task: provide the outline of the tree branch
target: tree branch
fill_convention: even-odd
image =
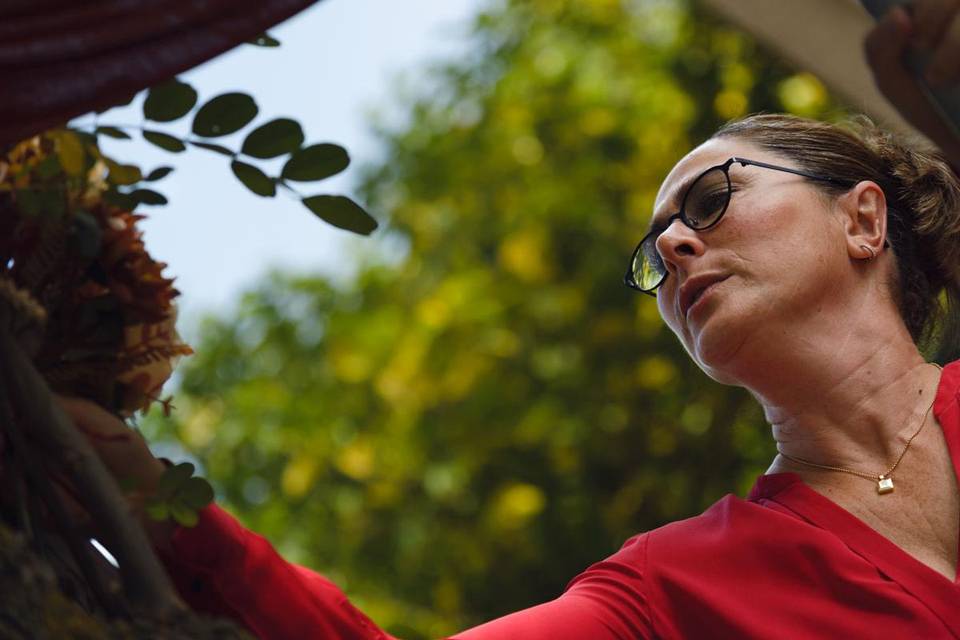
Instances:
[[[47,385],[6,328],[0,325],[0,388],[19,416],[28,417],[31,430],[28,436],[40,444],[55,464],[62,468],[85,502],[84,506],[104,532],[104,541],[117,560],[125,591],[134,607],[161,615],[169,614],[184,609],[138,522],[132,517],[121,493],[93,450],[55,401]]]

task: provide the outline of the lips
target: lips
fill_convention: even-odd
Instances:
[[[708,288],[730,277],[724,274],[705,274],[687,279],[680,288],[678,302],[681,316],[686,317],[689,310]]]

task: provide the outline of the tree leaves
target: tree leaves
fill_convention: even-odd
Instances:
[[[261,124],[246,134],[239,151],[207,140],[236,133],[251,123],[260,112],[252,96],[239,92],[229,92],[214,97],[197,108],[191,123],[192,136],[183,137],[153,128],[144,128],[141,132],[143,139],[155,146],[171,153],[183,153],[188,145],[206,150],[231,159],[231,172],[250,192],[263,197],[275,197],[278,185],[292,192],[318,217],[337,227],[362,234],[370,234],[377,226],[377,222],[351,199],[340,196],[303,196],[288,183],[319,181],[344,171],[350,165],[350,157],[343,147],[330,143],[304,145],[305,137],[301,124],[292,118],[276,118]],[[155,205],[166,204],[167,199],[155,190],[135,187],[137,182],[154,182],[168,175],[173,168],[160,166],[144,178],[137,167],[119,164],[101,155],[94,135],[77,131],[90,139],[82,139],[93,155],[80,151],[85,164],[81,170],[90,168],[97,159],[107,160],[109,169],[108,180],[112,186],[105,196],[112,204],[132,210],[140,204]],[[170,122],[188,115],[198,103],[198,93],[188,84],[175,79],[148,90],[142,111],[146,120],[157,122]],[[241,159],[268,160],[290,154],[278,176],[271,176],[255,164]],[[119,126],[98,125],[93,133],[117,139],[130,139],[129,135]],[[278,42],[266,33],[256,39],[258,46],[278,46]],[[55,172],[63,170],[59,164],[49,163],[49,170]],[[75,172],[79,165],[75,162],[69,165],[70,172]],[[24,199],[33,203],[37,198],[28,193]]]
[[[252,97],[246,94],[234,92],[223,94],[213,98],[202,106],[196,114],[193,121],[192,130],[194,134],[204,137],[220,137],[236,132],[245,126],[255,118],[258,112],[258,108]]]
[[[135,209],[138,203],[136,199],[132,197],[129,193],[123,192],[116,189],[110,189],[103,194],[103,197],[106,202],[120,208],[131,211]]]
[[[131,136],[117,127],[107,126],[100,126],[95,129],[95,134],[101,134],[114,139],[131,139]]]
[[[173,171],[173,167],[166,166],[162,166],[156,168],[149,173],[144,179],[146,181],[151,182],[160,180],[168,175]]]
[[[56,138],[58,145],[58,153],[60,165],[67,174],[73,177],[79,177],[84,171],[87,165],[86,159],[86,154],[83,143],[78,135],[72,131],[68,130],[63,130],[58,132]]]
[[[143,105],[143,114],[146,119],[161,122],[168,122],[179,119],[191,111],[196,104],[198,97],[196,90],[191,86],[176,79],[151,88],[148,92]]]
[[[350,160],[346,150],[338,145],[326,143],[308,146],[294,153],[283,167],[281,177],[288,180],[299,181],[314,181],[323,179],[341,172],[349,165]]]
[[[328,223],[340,228],[364,235],[368,235],[377,228],[378,224],[367,212],[349,198],[343,196],[323,195],[310,196],[312,197],[303,198],[302,203],[316,215]]]
[[[241,150],[244,154],[261,159],[268,159],[296,151],[304,141],[304,133],[299,123],[291,119],[285,118],[280,118],[271,121],[253,130],[244,140]]]
[[[276,186],[273,180],[268,177],[265,173],[255,166],[239,161],[235,161],[231,163],[231,169],[236,177],[251,191],[256,194],[261,196],[268,197],[274,196],[276,192]]]
[[[271,48],[279,47],[281,42],[268,33],[265,32],[248,41],[248,44],[260,47]]]
[[[107,179],[109,183],[116,185],[130,185],[134,184],[142,179],[142,175],[141,170],[137,166],[129,164],[121,164],[108,159],[107,164],[109,171]]]
[[[186,149],[184,142],[178,138],[168,134],[156,131],[148,130],[144,130],[142,133],[144,139],[152,144],[170,152],[179,153]]]
[[[233,151],[226,147],[221,145],[191,140],[190,144],[194,146],[232,158],[236,155]]]
[[[116,188],[112,188],[104,193],[104,199],[115,206],[132,211],[142,204],[153,206],[164,205],[168,203],[167,198],[162,194],[150,189],[140,188],[129,191],[122,191]]]
[[[157,205],[164,205],[168,203],[167,198],[161,194],[153,190],[142,188],[132,191],[129,195],[136,200],[138,204]]]

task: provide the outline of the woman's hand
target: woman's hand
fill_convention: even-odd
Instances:
[[[960,83],[960,0],[914,0],[911,11],[898,7],[889,12],[870,33],[865,42],[866,56],[879,89],[907,120],[940,147],[955,168],[960,168],[960,140],[951,127],[944,123],[928,99],[912,73],[904,64],[904,58],[911,47],[925,52],[930,56],[924,71],[925,81],[935,89]]]
[[[95,403],[76,397],[57,396],[58,402],[77,427],[86,437],[108,470],[122,487],[129,487],[125,493],[132,509],[156,547],[166,547],[176,526],[169,521],[159,522],[150,519],[144,512],[144,505],[153,494],[167,466],[151,453],[143,437],[136,431],[130,428],[119,419]]]

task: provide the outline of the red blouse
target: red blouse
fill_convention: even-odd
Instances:
[[[548,639],[553,640],[672,638],[893,638],[960,638],[960,586],[918,561],[845,510],[805,485],[796,473],[761,475],[746,501],[729,494],[700,515],[630,538],[618,552],[584,571],[553,601],[489,622],[455,636],[458,640]],[[263,639],[333,638],[354,640],[391,638],[354,607],[337,587],[318,574],[284,561],[263,538],[246,530],[224,511],[214,505],[203,511],[198,527],[177,530],[166,564],[185,599],[198,610],[235,617]],[[943,429],[955,469],[960,476],[960,362],[944,368],[933,409]]]

